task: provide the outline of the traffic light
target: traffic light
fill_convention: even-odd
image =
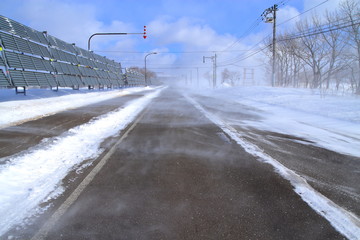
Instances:
[[[146,33],[146,26],[144,26],[144,34],[143,38],[146,39],[147,38]]]

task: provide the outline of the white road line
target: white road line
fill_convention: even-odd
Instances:
[[[146,111],[144,111],[138,118],[122,136],[112,147],[104,156],[88,175],[85,178],[58,209],[54,213],[50,218],[30,240],[40,240],[45,239],[49,231],[54,227],[56,223],[60,218],[68,209],[78,198],[83,191],[90,183],[100,171],[114,153],[119,145],[128,135],[135,127],[138,123],[143,117]]]
[[[261,161],[271,164],[279,174],[290,182],[294,188],[294,191],[313,209],[320,215],[327,219],[336,230],[351,240],[360,240],[360,220],[357,216],[341,207],[317,191],[308,184],[306,180],[290,169],[289,169],[273,158],[265,153],[255,145],[242,138],[239,132],[216,116],[206,110],[197,102],[192,98],[185,95],[185,98],[201,112],[211,121],[218,126],[235,141],[244,148],[246,152],[256,157]]]

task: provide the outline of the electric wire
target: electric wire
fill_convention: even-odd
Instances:
[[[287,20],[279,24],[277,24],[277,26],[281,25],[294,19],[301,15],[314,9],[320,6],[329,1],[330,0],[326,0],[303,12],[298,15]],[[235,58],[222,60],[223,61],[219,64],[225,64],[232,61],[237,61],[238,59],[242,59],[244,56],[244,54],[241,54],[236,57]],[[290,0],[285,0],[278,3],[276,4],[280,7],[286,5]],[[255,46],[260,44],[265,41],[265,40],[269,38],[269,36],[273,33],[271,33],[269,34],[262,39],[259,43],[255,44]],[[250,49],[254,49],[254,47]],[[237,40],[240,41],[240,40],[241,39]],[[259,54],[259,51],[258,52]]]
[[[289,19],[278,24],[276,25],[278,26],[282,25],[302,15],[322,5],[329,1],[330,0],[326,0],[313,7],[293,17]]]
[[[290,40],[308,37],[325,33],[332,31],[340,30],[346,28],[358,25],[360,25],[360,17],[359,19],[351,20],[336,24],[330,26],[326,24],[318,26],[314,29],[312,28],[306,31],[301,32],[290,35],[285,38],[281,38],[276,41],[277,42],[289,41]],[[271,46],[273,44],[268,44],[256,50],[249,54],[244,54],[235,58],[231,59],[233,61],[228,61],[219,63],[217,67],[223,67],[228,66],[233,64],[247,59],[261,52]],[[209,67],[181,66],[175,67],[151,67],[157,69],[170,69],[174,68],[175,69],[198,68],[211,68],[209,65]],[[251,50],[261,44],[266,39],[262,39],[258,44],[254,45]],[[169,64],[164,64],[167,65]]]
[[[228,46],[224,49],[220,51],[216,52],[219,53],[224,52],[230,48],[231,48],[236,44],[240,42],[243,37],[247,35],[255,29],[263,20],[262,15],[261,16],[257,18],[254,22],[239,38],[239,39],[234,42]],[[274,5],[282,6],[286,5],[290,0],[284,0],[280,2]]]
[[[315,26],[309,29],[305,32],[296,33],[276,41],[277,42],[307,37],[338,30],[353,26],[359,24],[357,19],[350,24],[349,25],[349,21],[329,26],[330,25],[326,24],[319,26]],[[228,59],[218,64],[227,65],[231,65],[231,63],[235,63],[241,61],[242,61],[261,52],[262,50],[266,49],[269,45],[260,49],[254,53],[249,55],[243,54],[237,56],[237,57],[230,59]],[[299,15],[303,14],[318,7],[327,2],[329,1],[327,0],[305,11],[300,14]],[[270,34],[265,37],[258,43],[254,45],[255,46],[259,45],[267,39],[271,34]],[[287,20],[286,21],[281,23],[282,24],[291,20],[295,18],[294,16],[294,18]],[[345,17],[344,19],[340,19],[339,21],[346,19]],[[254,49],[254,47],[253,48],[250,49]]]
[[[310,29],[310,30],[290,35],[285,38],[281,38],[276,41],[277,42],[287,41],[295,39],[303,38],[321,34],[326,33],[332,31],[340,30],[346,28],[358,25],[360,25],[360,19],[354,19],[356,20],[352,20],[337,24],[329,26],[328,24],[325,24],[321,26],[317,26],[316,29]],[[257,51],[251,54],[247,55],[241,55],[243,56],[235,59],[231,62],[224,62],[218,65],[221,66],[227,66],[237,62],[242,61],[255,55],[261,52],[273,44],[268,44]]]
[[[358,25],[360,25],[360,20],[357,20],[357,22],[353,22],[349,24],[338,25],[334,26],[330,26],[324,29],[307,32],[299,33],[292,36],[290,35],[289,37],[280,39],[277,42],[293,40],[294,39],[296,39],[308,37],[320,34],[325,33],[332,31],[340,30],[346,28]]]
[[[223,60],[218,63],[218,67],[222,67],[231,65],[249,58],[261,52],[273,44],[268,44],[261,47],[266,40],[268,40],[271,33],[266,36],[260,41],[247,50],[229,50],[239,43],[242,37],[254,30],[259,25],[262,20],[260,16],[259,18],[255,20],[251,26],[242,34],[240,38],[225,48],[219,51],[210,51],[212,50],[204,51],[181,51],[159,52],[160,53],[183,53],[187,54],[204,53],[214,53],[237,52],[243,52],[243,53],[235,57]],[[290,40],[308,37],[332,31],[340,30],[346,28],[356,25],[360,24],[357,19],[350,24],[349,21],[330,25],[326,24],[319,26],[315,26],[306,30],[306,31],[296,33],[286,36],[286,38],[279,38],[276,42],[288,41]],[[154,67],[161,65],[156,63],[152,69],[177,69],[200,68],[211,68],[211,66],[184,66],[162,67]],[[330,0],[326,0],[322,2],[311,8],[306,10],[299,14],[277,25],[278,26],[282,25],[312,10],[324,4]],[[137,52],[115,51],[97,51],[100,52],[114,52],[125,53],[144,54],[149,52]],[[283,6],[292,0],[284,0],[280,2],[279,1],[278,6]],[[131,60],[134,62],[140,62],[143,60]],[[165,66],[171,64],[164,64]],[[130,62],[130,60],[124,62]]]
[[[229,49],[233,47],[234,47],[234,45],[239,43],[242,38],[254,30],[255,30],[255,28],[259,25],[262,20],[261,17],[260,17],[256,19],[253,23],[239,38],[239,39],[235,41],[223,49],[224,50],[218,51],[218,53],[225,52]]]
[[[156,51],[157,53],[161,53],[165,54],[170,53],[175,53],[190,54],[209,53],[213,53],[222,52],[219,50],[200,50],[196,51]],[[105,52],[103,53],[110,52],[118,53],[135,54],[145,54],[150,53],[153,51],[144,52],[130,51],[112,50],[94,50],[92,51],[101,52]],[[227,52],[246,52],[249,50],[244,49],[242,50],[238,50],[224,51]]]
[[[188,51],[172,51],[168,52],[162,51],[164,52],[157,51],[158,53],[162,53],[166,54],[171,53],[191,54],[202,53],[212,53],[233,52],[242,52],[246,53],[250,51],[254,51],[258,52],[256,49],[255,51],[253,46],[251,49],[245,50],[228,50],[241,40],[241,36],[237,41],[233,42],[232,44],[221,50],[210,50]],[[107,51],[103,50],[95,50],[93,51],[100,52],[104,52],[102,53],[109,52],[117,53],[132,54],[145,54],[150,52],[145,52],[125,51],[121,51],[111,50]],[[255,20],[251,26],[242,34],[242,37],[246,35],[252,31],[259,25],[262,20],[261,16],[259,18]],[[309,11],[323,4],[330,0],[327,0],[302,13],[292,18],[287,20],[284,22],[279,24],[279,25],[289,21],[304,13]],[[224,63],[231,61],[233,61],[239,58],[242,58],[243,54],[234,58],[228,59],[221,61]],[[284,0],[277,3],[278,6],[283,6],[292,0]],[[258,45],[271,35],[272,34],[268,34],[263,40],[256,44],[254,46]]]

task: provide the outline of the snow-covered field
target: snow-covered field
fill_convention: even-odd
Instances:
[[[199,91],[195,92],[204,95],[214,97],[228,101],[235,101],[244,105],[247,105],[260,111],[253,112],[260,116],[262,120],[240,120],[242,126],[254,127],[258,129],[282,133],[299,137],[314,142],[314,144],[337,152],[360,157],[360,97],[352,95],[347,96],[327,95],[322,93],[317,90],[285,88],[259,87],[237,87],[233,88],[223,88],[215,90]]]

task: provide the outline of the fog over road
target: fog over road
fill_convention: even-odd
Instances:
[[[82,175],[72,172],[62,183],[68,185],[64,194],[54,201],[52,207],[48,209],[30,225],[12,230],[6,235],[16,239],[26,239],[38,236],[47,239],[346,239],[327,220],[317,213],[295,192],[291,183],[274,170],[272,166],[261,161],[247,152],[218,126],[211,121],[179,92],[171,88],[162,91],[161,95],[153,100],[127,130],[126,134],[109,139],[103,143],[104,153]],[[358,196],[346,193],[341,186],[356,189],[357,176],[348,175],[347,170],[358,168],[358,159],[341,155],[308,145],[305,140],[273,133],[244,128],[238,122],[232,126],[244,135],[245,139],[259,146],[270,155],[309,181],[313,187],[338,204],[352,210],[356,214],[360,213]],[[18,143],[23,130],[40,124],[44,129],[63,128],[62,132],[74,125],[79,124],[125,103],[142,95],[138,94],[119,98],[71,111],[48,117],[15,127],[2,130],[9,139],[12,135],[20,137],[12,143]],[[191,96],[207,110],[230,121],[252,118],[256,119],[255,110],[239,104],[232,105],[210,98],[199,96]],[[75,199],[57,217],[53,224],[48,224],[54,217],[53,213],[63,206],[80,183],[106,156],[106,162],[86,185]],[[346,165],[337,165],[338,159],[345,159]],[[330,164],[321,164],[331,155]],[[41,141],[41,136],[34,140],[34,145]],[[23,131],[30,135],[37,131]],[[50,135],[60,133],[50,131]],[[122,141],[117,140],[123,135]]]

